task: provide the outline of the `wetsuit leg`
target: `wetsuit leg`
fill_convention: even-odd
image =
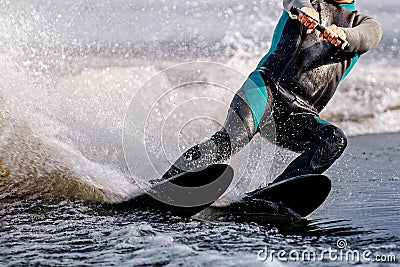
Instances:
[[[212,135],[211,138],[199,144],[194,146],[185,152],[183,154],[163,176],[162,179],[165,179],[186,171],[226,160],[250,142],[257,131],[258,126],[258,122],[266,109],[268,97],[265,84],[259,72],[255,71],[249,77],[240,90],[236,94],[231,103],[226,120],[221,130]]]
[[[278,128],[277,139],[278,145],[284,147],[293,151],[301,153],[298,157],[289,164],[282,174],[277,177],[273,182],[274,183],[296,176],[308,174],[321,174],[326,170],[340,157],[347,145],[347,138],[341,129],[321,119],[313,114],[293,114],[283,123],[278,123],[277,130]]]

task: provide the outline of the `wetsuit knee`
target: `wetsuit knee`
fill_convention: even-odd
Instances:
[[[313,169],[317,169],[324,168],[331,165],[335,160],[339,158],[344,151],[347,146],[347,138],[342,130],[333,125],[328,125],[321,128],[320,143],[321,144],[316,146],[318,147],[314,153],[311,160],[311,165]]]
[[[325,128],[324,130],[326,138],[326,142],[331,144],[333,150],[342,153],[347,146],[347,138],[343,131],[335,126],[333,125],[329,125],[324,127]]]
[[[273,182],[274,183],[293,177],[301,175],[322,173],[326,170],[341,156],[347,145],[347,139],[342,130],[332,125],[324,125],[318,129],[319,132],[317,133],[318,139],[308,146],[308,148],[304,151],[293,161],[289,165],[282,174],[277,177]]]

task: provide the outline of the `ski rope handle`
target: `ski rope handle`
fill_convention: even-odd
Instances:
[[[326,30],[337,37],[338,40],[342,42],[341,43],[340,48],[344,50],[345,49],[349,46],[349,42],[346,40],[345,40],[324,26],[319,23],[319,21],[310,16],[298,8],[293,6],[290,10],[290,11],[293,15],[297,16],[301,14],[317,22],[317,25],[315,29],[322,33],[326,32],[324,31]]]

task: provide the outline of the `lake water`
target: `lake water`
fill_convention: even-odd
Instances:
[[[393,1],[359,1],[360,10],[378,18],[385,32],[382,42],[362,58],[321,116],[338,125],[351,137],[345,155],[327,172],[333,182],[333,189],[326,203],[301,225],[287,227],[233,222],[227,224],[180,219],[147,211],[114,212],[101,205],[119,202],[137,194],[140,190],[135,182],[156,177],[153,168],[160,172],[166,169],[170,161],[186,148],[213,133],[224,119],[227,107],[235,92],[269,47],[274,27],[282,11],[280,1],[157,1],[100,1],[88,0],[46,1],[14,1],[0,0],[0,139],[1,259],[4,266],[163,266],[275,266],[300,264],[291,259],[287,262],[258,259],[258,253],[277,251],[292,252],[292,257],[306,250],[314,252],[324,260],[310,266],[325,264],[336,266],[348,263],[325,252],[330,248],[340,254],[350,250],[368,254],[375,266],[397,265],[400,257],[399,199],[400,127],[399,33],[400,3]],[[249,148],[233,158],[231,163],[242,179],[221,201],[231,201],[262,184],[270,182],[294,154],[273,149],[257,136]],[[144,128],[146,134],[121,142],[130,115],[136,116],[132,127]],[[209,84],[193,83],[165,93],[180,81],[193,78]],[[260,153],[274,156],[281,164],[272,166]],[[252,162],[253,166],[243,169],[242,162]],[[124,151],[128,149],[129,158],[128,168]],[[197,120],[188,120],[186,116],[195,116]],[[376,262],[379,258],[387,263]]]

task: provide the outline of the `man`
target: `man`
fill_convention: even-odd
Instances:
[[[264,137],[284,148],[300,153],[273,182],[278,182],[298,175],[323,173],[340,157],[347,144],[346,136],[339,128],[320,118],[319,114],[329,101],[342,81],[350,71],[359,57],[377,44],[381,38],[381,26],[372,18],[359,13],[355,8],[354,1],[344,0],[283,0],[284,11],[275,30],[270,50],[234,97],[223,128],[206,141],[189,149],[175,163],[162,177],[168,178],[181,172],[225,160],[249,143],[255,134],[259,133]],[[327,26],[325,32],[319,34],[315,30],[318,22]],[[292,6],[302,10],[306,15],[300,13],[297,17],[290,13]],[[344,50],[338,36],[350,43]],[[272,125],[274,125],[275,136],[270,134]]]

